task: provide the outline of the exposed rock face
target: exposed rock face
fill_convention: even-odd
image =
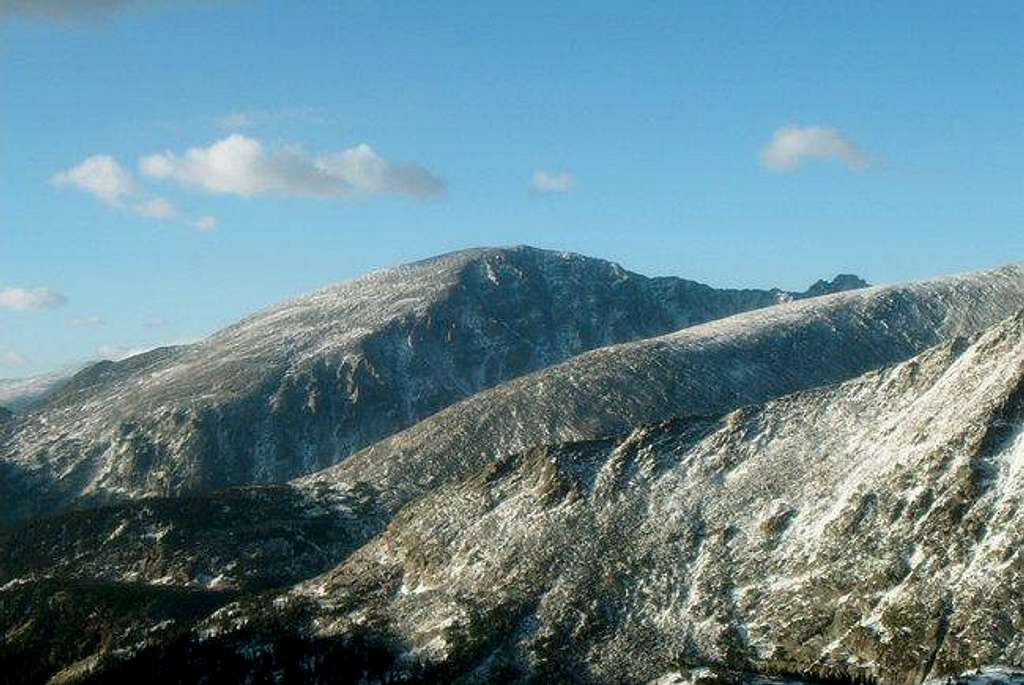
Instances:
[[[814,283],[806,292],[806,296],[812,297],[860,288],[867,287],[868,283],[856,275],[850,274],[840,274],[830,281],[820,280]]]
[[[18,521],[84,497],[101,501],[116,498],[203,492],[230,485],[279,481],[322,468],[481,389],[565,359],[587,349],[648,336],[802,296],[775,290],[721,290],[676,278],[648,279],[601,260],[523,247],[469,250],[377,273],[272,307],[194,345],[158,350],[120,362],[104,362],[85,369],[49,395],[43,405],[25,413],[1,441],[0,521]]]

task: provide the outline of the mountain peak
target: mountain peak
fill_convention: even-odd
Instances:
[[[867,287],[871,285],[866,281],[855,274],[839,273],[831,280],[820,279],[810,286],[804,294],[808,297],[812,297],[850,290]]]

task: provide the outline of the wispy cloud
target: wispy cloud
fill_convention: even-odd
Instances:
[[[23,355],[11,350],[0,350],[0,367],[20,368],[28,366],[31,362],[30,359]]]
[[[541,192],[548,193],[566,193],[573,189],[575,185],[575,179],[569,171],[550,172],[543,170],[536,170],[532,177],[532,184],[535,189]]]
[[[50,181],[59,187],[71,186],[91,194],[110,206],[125,209],[141,216],[158,219],[169,219],[177,216],[177,210],[170,202],[161,197],[152,197],[140,192],[134,176],[109,155],[92,155],[76,165],[53,176]]]
[[[106,322],[102,317],[94,315],[86,315],[82,316],[77,316],[68,318],[67,322],[69,326],[77,328],[105,326]]]
[[[62,294],[46,287],[37,287],[33,288],[12,288],[0,289],[0,308],[26,312],[59,307],[67,303],[68,298]]]
[[[181,214],[175,205],[165,198],[151,194],[141,189],[137,179],[115,159],[109,155],[99,154],[88,157],[78,164],[51,177],[51,182],[58,187],[72,187],[90,194],[110,206],[142,217],[159,220],[169,220],[181,218]],[[185,220],[188,224],[194,226],[199,223],[216,226],[216,218],[208,216]]]
[[[110,205],[121,206],[123,202],[137,192],[135,182],[130,173],[109,155],[92,155],[75,166],[54,175],[51,180],[57,186],[73,186],[95,196]]]
[[[258,140],[237,133],[205,147],[191,148],[181,155],[169,151],[144,157],[140,161],[140,171],[150,178],[176,181],[182,184],[215,193],[248,196],[262,195],[299,196],[362,196],[388,194],[424,197],[440,194],[444,189],[444,181],[423,167],[413,163],[395,163],[381,157],[366,144],[313,157],[294,145],[270,151]]]
[[[761,162],[767,168],[774,171],[782,172],[796,170],[806,159],[833,159],[841,162],[848,168],[854,171],[864,169],[868,164],[868,159],[865,153],[847,137],[839,131],[833,128],[788,126],[775,131],[771,140],[761,151]]]
[[[198,231],[203,232],[212,232],[216,230],[218,226],[217,218],[211,215],[207,215],[198,218],[190,222],[191,226]]]
[[[167,319],[160,317],[153,317],[143,322],[143,326],[149,328],[157,328],[166,326],[170,323]]]
[[[176,218],[178,215],[178,210],[170,202],[163,198],[158,197],[140,202],[134,206],[135,211],[139,214],[146,217],[164,220]]]

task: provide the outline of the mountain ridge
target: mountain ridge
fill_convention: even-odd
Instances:
[[[40,405],[14,419],[0,437],[0,455],[6,464],[0,489],[21,494],[0,505],[0,519],[10,523],[78,501],[83,504],[138,496],[199,493],[233,485],[278,481],[316,471],[475,392],[602,345],[649,336],[729,314],[802,296],[775,290],[718,290],[685,279],[650,279],[606,261],[573,254],[523,248],[473,248],[383,270],[268,307],[195,344],[156,350],[118,362],[101,362],[76,374]]]
[[[1024,310],[973,336],[949,338],[912,358],[847,380],[708,416],[679,417],[597,440],[538,445],[487,462],[405,504],[384,531],[329,571],[268,595],[243,595],[181,631],[151,631],[138,648],[97,661],[96,679],[151,672],[174,678],[280,673],[317,682],[340,674],[415,682],[654,681],[693,671],[798,675],[810,680],[915,685],[995,664],[1024,667],[1024,512],[1024,315]]]

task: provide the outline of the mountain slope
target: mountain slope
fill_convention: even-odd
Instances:
[[[943,346],[895,371],[874,372],[845,386],[808,392],[805,399],[770,401],[795,389],[856,376],[866,367],[904,358],[932,339],[974,331],[1003,310],[1023,307],[1019,267],[999,270],[789,303],[640,343],[609,347],[479,394],[327,471],[292,485],[216,494],[180,505],[174,500],[146,500],[38,521],[0,541],[0,583],[11,611],[2,617],[4,627],[45,620],[47,588],[87,584],[99,612],[108,610],[94,586],[133,593],[149,587],[217,593],[222,604],[269,586],[302,580],[341,561],[340,568],[269,606],[263,599],[224,609],[210,624],[213,637],[194,642],[188,627],[200,614],[175,618],[174,631],[129,643],[104,634],[84,643],[79,656],[119,668],[121,649],[142,650],[129,668],[167,658],[213,669],[274,669],[265,662],[239,657],[238,646],[257,644],[275,664],[334,663],[342,673],[372,658],[375,668],[391,669],[393,653],[419,646],[423,626],[400,622],[448,610],[449,596],[417,613],[405,595],[415,596],[417,569],[454,576],[494,557],[502,563],[486,572],[487,596],[481,586],[451,585],[462,604],[453,623],[467,634],[434,631],[459,654],[425,652],[396,666],[401,669],[421,662],[441,678],[460,672],[487,647],[474,637],[478,622],[484,644],[501,644],[540,593],[586,607],[593,597],[543,589],[550,566],[584,587],[596,577],[611,598],[632,574],[647,573],[644,555],[622,556],[645,526],[666,522],[679,526],[652,538],[671,556],[673,546],[705,539],[714,503],[704,498],[737,470],[680,471],[654,488],[640,476],[661,478],[689,444],[701,450],[698,463],[756,457],[764,444],[784,456],[787,449],[819,449],[834,460],[876,445],[875,424],[911,425],[909,415],[888,415],[925,393],[963,353],[965,342]],[[538,500],[560,508],[576,477],[617,459],[621,493],[611,486],[590,497],[585,517],[554,521]],[[756,660],[744,657],[725,661],[738,670],[810,669],[805,655]],[[781,428],[809,423],[821,434],[779,433],[779,444],[763,442],[774,433],[753,430],[745,417],[768,411]],[[650,646],[631,644],[637,658],[621,662],[630,675],[679,666],[661,650],[644,666]],[[711,637],[695,633],[698,664],[719,658],[710,646],[730,645],[731,623]],[[171,619],[170,608],[145,604],[130,624],[143,633]],[[814,482],[806,472],[774,486],[771,464],[747,482],[796,491]],[[519,657],[499,656],[513,671],[556,668],[548,655]],[[637,451],[614,435],[674,411],[682,417],[636,434]],[[562,665],[587,680],[616,681],[606,665]],[[765,529],[784,531],[793,521],[785,500],[766,515]],[[300,629],[316,618],[348,638],[310,637]],[[564,623],[552,623],[545,639],[552,647],[575,633]],[[658,502],[682,501],[689,512],[674,519]],[[9,644],[15,656],[40,648],[27,638]],[[345,626],[347,606],[368,619],[361,627]],[[985,421],[956,406],[950,414],[980,425]],[[604,640],[621,632],[632,641],[631,633],[612,621]],[[408,593],[397,592],[393,580],[409,574]],[[397,543],[402,561],[378,559]],[[658,561],[663,567],[690,563],[685,556]],[[579,654],[600,653],[605,646],[588,643]],[[809,494],[825,503],[835,499],[822,489]],[[725,415],[760,398],[766,405]],[[888,374],[907,379],[902,385],[881,383]],[[727,437],[737,457],[718,452]],[[656,433],[673,446],[669,454],[658,453],[661,443]],[[243,616],[247,629],[225,621],[233,616]],[[638,462],[640,455],[656,455],[654,465]]]
[[[364,484],[380,493],[384,509],[393,510],[426,490],[465,474],[491,460],[535,445],[594,439],[627,431],[635,426],[679,416],[711,415],[804,389],[845,380],[869,370],[906,359],[947,338],[975,333],[1024,308],[1024,271],[1016,265],[1000,269],[898,285],[857,290],[749,312],[655,338],[595,350],[552,367],[480,393],[370,447],[338,465],[309,478],[308,482]]]
[[[523,248],[468,250],[376,273],[269,308],[197,344],[154,351],[119,362],[104,362],[81,371],[37,408],[17,418],[0,437],[2,492],[23,494],[2,497],[7,521],[22,519],[82,496],[97,499],[200,492],[235,484],[279,481],[334,464],[350,453],[484,388],[599,346],[654,335],[715,318],[801,296],[780,291],[721,290],[676,278],[647,279],[608,262],[571,254]],[[824,288],[858,287],[864,282],[844,276]]]
[[[838,385],[805,392],[712,417],[677,419],[604,440],[544,446],[499,458],[407,505],[382,534],[332,571],[273,598],[254,598],[217,611],[186,638],[148,645],[126,664],[110,663],[110,674],[139,672],[158,664],[186,677],[205,668],[284,673],[318,682],[341,666],[387,677],[457,681],[640,682],[690,668],[716,666],[742,671],[910,685],[989,664],[1024,664],[1024,317],[1018,314],[973,341],[953,339],[909,361]]]

